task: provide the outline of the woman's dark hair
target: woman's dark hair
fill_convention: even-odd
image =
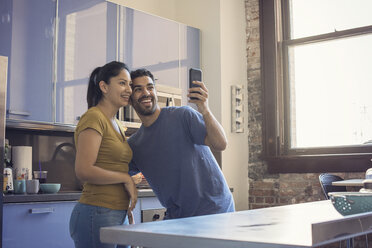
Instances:
[[[131,77],[132,81],[136,78],[144,76],[147,76],[151,78],[154,84],[155,84],[155,80],[153,75],[149,70],[142,68],[143,69],[138,69],[134,71],[131,72]]]
[[[102,92],[99,86],[99,81],[103,81],[107,84],[109,84],[111,78],[117,76],[124,69],[130,72],[130,71],[126,64],[116,61],[111,61],[113,62],[108,63],[101,67],[98,67],[94,69],[90,76],[87,94],[87,97],[88,109],[94,106],[96,106],[101,99],[102,97]]]

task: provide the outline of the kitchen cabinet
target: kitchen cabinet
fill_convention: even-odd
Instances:
[[[74,245],[69,233],[69,222],[71,213],[77,201],[80,197],[80,193],[60,192],[57,194],[26,194],[6,195],[4,200],[3,209],[3,248],[48,248],[53,247],[73,248]],[[148,211],[154,210],[156,215],[160,209],[162,215],[165,210],[151,189],[138,189],[138,201],[134,210],[135,223],[142,223],[142,213],[148,214]]]
[[[62,1],[48,0],[16,0],[2,0],[0,11],[2,20],[0,24],[0,54],[9,57],[8,91],[7,100],[7,119],[13,119],[35,121],[49,123],[75,125],[83,113],[87,110],[86,95],[89,76],[93,69],[113,60],[124,61],[131,69],[146,68],[153,72],[157,83],[171,87],[182,88],[182,105],[187,105],[188,69],[192,67],[200,68],[200,30],[166,19],[102,0],[66,0]]]
[[[58,24],[57,55],[56,106],[56,123],[77,124],[79,118],[87,109],[86,94],[90,73],[97,67],[105,64],[116,59],[117,21],[117,6],[112,3],[99,0],[69,0],[65,1],[59,1],[58,10],[59,26]]]
[[[152,72],[158,83],[179,88],[179,45],[180,41],[179,32],[179,23],[132,9],[124,7],[120,7],[120,12],[122,17],[119,28],[119,58],[127,63],[131,69],[146,68]]]
[[[56,1],[52,0],[19,0],[15,1],[7,0],[1,1],[0,14],[2,18],[0,25],[0,54],[9,57],[7,104],[7,118],[48,122],[53,122],[52,100],[53,90],[53,49],[56,5]]]
[[[27,203],[11,203],[3,205],[3,248],[51,248],[73,248],[74,245],[69,233],[69,221],[72,210],[76,203],[75,201],[68,201],[66,202]]]
[[[182,105],[187,105],[188,98],[187,98],[189,82],[189,68],[201,68],[200,61],[200,30],[196,28],[188,26],[184,24],[180,24],[180,87],[182,90]]]
[[[143,219],[143,213],[147,214],[146,213],[146,211],[153,210],[161,210],[163,213],[165,210],[163,206],[162,206],[157,197],[145,197],[143,198],[138,198],[138,200],[135,209],[133,210],[133,214],[135,223],[140,223],[144,222]]]
[[[169,86],[182,89],[182,105],[187,105],[188,75],[189,68],[200,68],[200,30],[186,25],[131,9],[124,7],[120,7],[120,16],[125,18],[120,18],[119,27],[119,59],[126,62],[132,70],[146,68],[152,72],[158,84]]]

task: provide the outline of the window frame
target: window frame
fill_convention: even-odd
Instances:
[[[268,162],[268,170],[272,173],[306,173],[329,172],[365,172],[372,164],[372,145],[364,145],[320,148],[292,149],[289,148],[290,130],[290,117],[288,113],[290,102],[288,84],[289,86],[288,63],[288,47],[292,45],[305,44],[332,40],[366,34],[372,34],[372,26],[356,28],[291,40],[289,32],[290,21],[289,8],[289,0],[259,0],[260,14],[261,54],[261,65],[263,89],[263,102],[264,106],[263,135],[264,144],[263,159]]]

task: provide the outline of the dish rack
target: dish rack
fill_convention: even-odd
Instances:
[[[367,192],[363,193],[357,192],[331,192],[330,194],[329,192],[330,199],[333,205],[338,212],[343,215],[343,216],[368,212],[372,212],[372,192]]]

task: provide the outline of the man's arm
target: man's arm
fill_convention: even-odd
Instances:
[[[205,140],[205,144],[215,151],[222,151],[226,148],[227,144],[227,139],[224,131],[222,126],[216,119],[213,114],[210,110],[208,104],[208,91],[203,82],[195,81],[193,82],[201,87],[195,87],[189,90],[188,97],[193,97],[198,99],[189,100],[189,102],[197,104],[198,111],[202,114],[206,127],[207,134]]]

